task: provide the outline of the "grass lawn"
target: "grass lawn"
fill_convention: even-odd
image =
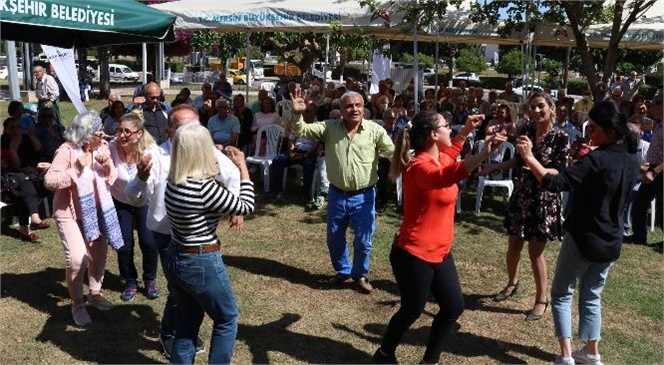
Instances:
[[[304,212],[300,188],[289,180],[289,191],[283,199],[271,203],[264,200],[261,183],[257,184],[257,212],[246,220],[244,233],[237,234],[221,224],[219,228],[223,253],[239,306],[240,323],[233,361],[237,363],[368,363],[391,316],[398,308],[398,293],[388,260],[391,242],[400,222],[393,205],[378,220],[373,250],[370,277],[376,289],[372,295],[359,294],[350,286],[332,289],[320,282],[333,273],[325,241],[325,211]],[[125,303],[118,298],[123,287],[118,272],[116,254],[110,249],[104,285],[106,296],[117,305],[109,312],[90,311],[94,325],[84,331],[73,326],[64,276],[64,255],[55,227],[38,233],[42,236],[40,244],[24,243],[17,239],[16,229],[4,227],[0,236],[0,260],[2,292],[0,303],[0,363],[165,363],[157,340],[165,296],[151,301],[140,293],[133,302]],[[454,252],[467,307],[457,328],[448,339],[441,362],[460,364],[552,363],[557,350],[550,308],[540,322],[526,322],[523,318],[534,302],[534,286],[527,255],[523,254],[521,286],[513,300],[495,304],[490,298],[506,284],[504,258],[507,244],[502,225],[506,205],[498,193],[485,195],[481,215],[471,213],[475,196],[470,189],[462,194],[462,212],[457,219]],[[649,237],[650,246],[624,245],[621,257],[611,269],[603,299],[603,336],[601,346],[603,361],[608,364],[662,364],[664,357],[662,255],[653,250],[653,244],[663,240],[662,231],[658,228]],[[396,351],[401,363],[418,363],[423,353],[432,318],[438,309],[431,302]],[[551,279],[560,243],[549,244],[545,253]],[[205,318],[201,335],[207,342],[210,336],[211,321]],[[158,279],[163,295],[167,286],[161,273]],[[196,357],[196,364],[206,363],[207,353]],[[137,248],[136,261],[140,268],[140,252]]]

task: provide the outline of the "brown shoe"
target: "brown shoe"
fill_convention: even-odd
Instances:
[[[366,294],[370,294],[374,289],[372,285],[370,283],[367,277],[363,276],[362,277],[355,279],[354,279],[358,287],[359,291]]]

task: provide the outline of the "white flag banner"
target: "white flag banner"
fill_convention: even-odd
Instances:
[[[74,105],[79,114],[85,113],[87,110],[81,99],[78,77],[74,59],[74,49],[65,49],[46,45],[42,45],[43,52],[47,55],[47,57],[70,99]]]
[[[391,68],[391,57],[385,57],[383,51],[376,49],[373,54],[373,60],[372,64],[370,94],[375,94],[379,92],[378,85],[379,81],[384,80],[390,78]],[[389,49],[389,43],[382,48],[385,50]]]

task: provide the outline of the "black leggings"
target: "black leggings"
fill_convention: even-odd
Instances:
[[[393,355],[402,337],[413,323],[419,318],[425,307],[430,291],[439,306],[439,310],[433,321],[427,346],[423,361],[427,363],[437,363],[441,354],[444,339],[451,330],[464,309],[464,301],[453,257],[451,252],[441,263],[434,264],[426,262],[408,253],[395,245],[392,249],[390,257],[394,275],[401,294],[401,306],[391,319],[381,344],[382,352]]]

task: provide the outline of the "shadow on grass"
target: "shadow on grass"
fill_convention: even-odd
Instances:
[[[254,326],[239,324],[237,339],[246,343],[252,355],[252,363],[265,364],[269,363],[268,353],[273,352],[279,352],[292,357],[294,361],[319,364],[369,363],[371,358],[369,354],[359,350],[349,344],[323,337],[298,333],[290,331],[287,327],[303,318],[298,314],[284,313],[280,319],[266,324]]]
[[[455,322],[455,327],[445,340],[443,347],[443,358],[446,353],[468,358],[488,356],[497,362],[503,364],[526,364],[527,361],[510,353],[522,354],[548,363],[554,358],[555,354],[544,351],[534,346],[526,346],[501,340],[497,340],[459,331],[460,325]],[[379,345],[388,325],[371,323],[364,325],[365,333],[354,330],[344,325],[332,324],[335,329],[341,330],[372,343]],[[430,326],[425,326],[415,329],[410,329],[403,337],[400,343],[422,347],[426,347],[431,328]]]
[[[74,326],[69,305],[69,294],[64,281],[65,271],[60,268],[47,268],[38,272],[20,274],[2,273],[2,297],[18,300],[49,316],[36,340],[42,342],[49,342],[78,361],[98,363],[154,363],[154,359],[141,354],[141,349],[156,349],[159,343],[145,336],[158,337],[160,322],[157,315],[149,305],[133,304],[121,304],[106,312],[102,312],[95,309],[89,309],[93,324],[84,330]],[[106,279],[116,276],[106,271]],[[59,304],[65,300],[66,305]],[[116,277],[111,280],[120,281]]]
[[[276,278],[280,278],[291,283],[303,285],[315,289],[326,289],[330,287],[324,284],[328,276],[317,274],[313,274],[305,270],[273,260],[264,258],[228,255],[224,255],[223,258],[225,264],[253,274],[267,276]]]

